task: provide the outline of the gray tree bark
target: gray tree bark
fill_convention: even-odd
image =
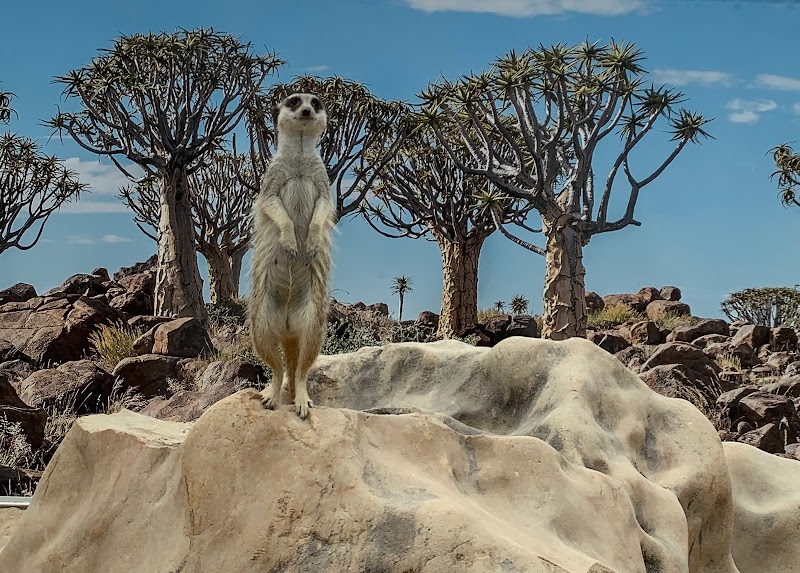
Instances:
[[[179,317],[195,317],[205,324],[209,322],[202,295],[202,280],[200,276],[195,247],[195,234],[186,169],[174,168],[167,173],[162,174],[160,186],[160,213],[158,243],[158,259],[154,303],[156,315]]]

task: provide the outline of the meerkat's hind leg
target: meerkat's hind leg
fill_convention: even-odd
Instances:
[[[314,405],[308,393],[307,384],[308,374],[320,352],[324,330],[324,326],[319,326],[308,330],[305,337],[300,338],[300,349],[294,396],[295,409],[298,415],[303,419],[307,417],[309,410]]]
[[[297,367],[298,366],[299,350],[300,344],[296,335],[293,334],[284,339],[282,345],[284,354],[285,366],[285,380],[284,384],[292,398],[295,394]]]
[[[255,343],[257,354],[265,361],[272,371],[272,381],[261,393],[261,401],[263,406],[268,409],[275,409],[280,403],[281,383],[284,377],[284,371],[283,362],[277,344],[271,344],[266,340],[263,339]],[[276,338],[269,337],[273,340]]]

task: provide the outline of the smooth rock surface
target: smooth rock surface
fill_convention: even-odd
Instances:
[[[714,427],[689,403],[657,395],[609,354],[582,338],[559,342],[514,337],[486,350],[451,341],[366,348],[350,355],[320,357],[310,386],[312,397],[320,405],[302,422],[289,406],[264,411],[256,391],[245,390],[217,403],[192,425],[159,421],[128,412],[82,418],[74,425],[47,470],[31,504],[0,558],[20,572],[151,571],[321,572],[328,571],[603,573],[753,573],[766,569],[737,569],[732,560],[733,506],[728,466]],[[768,544],[751,550],[753,554],[776,551]],[[788,565],[783,553],[769,558]],[[773,514],[785,507],[777,500]]]

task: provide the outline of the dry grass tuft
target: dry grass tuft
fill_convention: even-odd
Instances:
[[[143,333],[141,329],[136,329],[124,324],[119,324],[111,326],[102,325],[89,336],[89,340],[96,350],[99,362],[102,367],[110,371],[122,360],[136,355],[133,349],[133,343]]]

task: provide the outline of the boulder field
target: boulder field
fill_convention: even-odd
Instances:
[[[771,456],[744,444],[722,444],[712,424],[688,402],[658,395],[608,353],[583,338],[561,342],[513,337],[492,348],[476,348],[457,342],[392,344],[319,359],[309,388],[317,405],[304,422],[287,405],[275,411],[263,410],[255,390],[243,390],[213,405],[194,423],[166,422],[130,412],[80,417],[64,440],[0,556],[0,569],[24,572],[330,572],[683,573],[790,573],[800,562],[800,462]]]

